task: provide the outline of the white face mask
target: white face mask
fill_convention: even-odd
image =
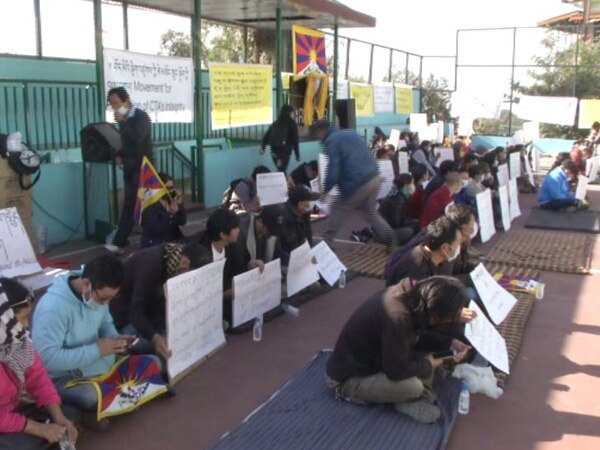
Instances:
[[[415,186],[412,184],[411,184],[407,186],[405,191],[409,196],[413,194],[415,191]]]
[[[103,307],[103,305],[98,303],[92,298],[92,293],[90,288],[89,296],[86,296],[86,294],[82,293],[82,299],[84,304],[88,307],[93,310],[97,310]]]
[[[462,180],[462,186],[463,188],[467,186],[468,184],[468,180]]]
[[[477,234],[479,230],[477,221],[474,224],[472,233],[469,236],[470,239],[474,239]]]
[[[119,115],[124,117],[125,116],[128,114],[129,110],[126,106],[120,106],[116,111]]]
[[[459,256],[460,252],[460,246],[457,246],[453,254],[449,256],[448,257],[448,261],[450,261],[450,262],[454,260]]]
[[[426,180],[422,181],[421,185],[423,189],[425,189],[429,183],[431,181],[429,180]]]

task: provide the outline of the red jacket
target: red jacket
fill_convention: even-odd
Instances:
[[[421,219],[423,209],[424,189],[419,185],[409,199],[407,213],[409,217],[416,219]]]
[[[430,195],[426,200],[421,219],[421,228],[427,227],[431,222],[444,215],[445,207],[452,202],[452,195],[448,186],[444,184]]]
[[[27,423],[27,416],[13,412],[20,403],[18,383],[16,376],[4,363],[0,363],[0,433],[14,433],[23,432]],[[31,367],[28,368],[25,373],[25,391],[31,395],[39,408],[43,408],[49,405],[62,403],[53,383],[50,379],[41,361],[39,354],[35,351],[34,361]]]

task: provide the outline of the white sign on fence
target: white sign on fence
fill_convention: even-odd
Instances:
[[[13,207],[0,210],[0,274],[4,277],[8,278],[30,274],[43,271],[37,260],[27,233],[16,208]]]
[[[390,85],[374,85],[374,105],[375,113],[394,113],[394,103],[395,93],[393,85],[389,84]]]

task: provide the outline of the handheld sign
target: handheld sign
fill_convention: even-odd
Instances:
[[[500,203],[501,215],[504,231],[508,231],[511,227],[510,206],[509,200],[508,185],[500,186],[498,190]]]
[[[400,130],[396,129],[391,129],[390,134],[388,141],[390,144],[394,145],[394,148],[397,149],[400,138]]]
[[[510,218],[512,220],[521,215],[519,204],[518,190],[517,185],[517,179],[511,179],[508,186],[509,190],[509,196]]]
[[[476,202],[480,227],[480,236],[482,243],[487,242],[496,232],[494,221],[491,193],[490,189],[486,189],[485,191],[481,192],[476,195]]]
[[[233,278],[234,299],[232,313],[232,323],[234,327],[242,324],[257,317],[261,317],[265,313],[278,306],[281,301],[281,267],[280,260],[278,259],[265,264],[262,274],[257,268],[245,272]]]
[[[439,157],[436,163],[438,167],[440,166],[442,162],[447,160],[454,161],[454,152],[452,148],[440,148],[439,151]]]
[[[290,257],[287,274],[287,296],[289,297],[315,282],[319,280],[319,275],[316,266],[312,261],[313,256],[309,245],[306,241],[291,252]]]
[[[488,361],[497,368],[507,374],[509,374],[509,367],[508,354],[505,340],[496,329],[488,320],[484,314],[474,301],[471,301],[468,307],[476,311],[477,317],[465,325],[465,336],[476,350]]]
[[[13,277],[32,274],[43,270],[37,260],[27,233],[16,208],[13,207],[0,210],[0,274],[4,277]]]
[[[512,153],[509,155],[510,175],[510,179],[515,179],[521,176],[521,164],[520,153],[514,152],[516,153]]]
[[[341,273],[347,269],[341,262],[336,255],[324,241],[322,241],[312,249],[312,253],[317,261],[317,270],[329,285],[332,286],[337,282]]]
[[[377,197],[377,199],[381,199],[386,197],[389,193],[393,187],[394,178],[394,174],[393,165],[391,160],[380,160],[376,162],[378,162],[380,175],[383,179],[383,182],[380,187]]]
[[[409,173],[409,166],[408,153],[404,151],[399,151],[398,154],[398,159],[399,173]]]
[[[510,178],[509,177],[508,166],[506,163],[498,166],[498,174],[497,172],[498,185],[501,186],[508,184]]]
[[[166,284],[166,308],[167,342],[169,348],[172,352],[172,356],[167,360],[169,376],[171,380],[178,379],[212,352],[225,344],[225,337],[223,331],[223,270],[225,258],[197,269],[169,279]]]
[[[285,203],[288,198],[288,185],[284,172],[274,172],[270,173],[258,174],[256,182],[257,184],[257,194],[259,198],[261,206],[265,206],[275,204]]]
[[[481,263],[469,274],[473,283],[490,317],[495,324],[501,324],[517,302],[516,298],[502,287],[497,282]]]
[[[588,177],[579,174],[577,187],[575,195],[576,199],[583,201],[585,200],[589,180]]]
[[[598,158],[599,157],[595,156],[591,158],[586,160],[586,175],[589,179],[590,183],[594,182],[597,178],[598,177],[599,163]]]

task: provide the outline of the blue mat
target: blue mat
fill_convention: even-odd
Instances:
[[[331,351],[320,351],[307,367],[293,377],[265,403],[244,420],[237,428],[223,436],[211,449],[216,450],[300,449],[323,450],[344,450],[391,449],[432,450],[445,448],[456,420],[460,381],[450,377],[440,382],[435,388],[443,416],[434,424],[421,424],[395,411],[391,405],[359,405],[337,401],[330,390],[325,385],[325,366]]]

